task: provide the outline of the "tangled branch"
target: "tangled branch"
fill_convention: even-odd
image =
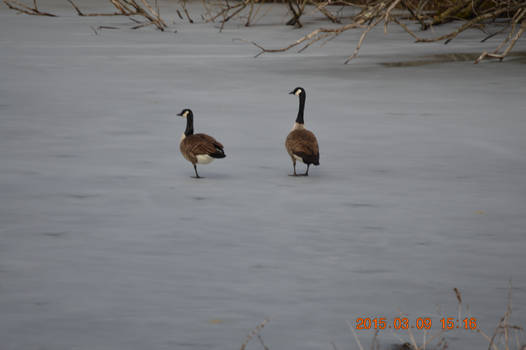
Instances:
[[[260,50],[254,57],[258,57],[264,53],[270,53],[283,52],[302,44],[305,45],[297,52],[301,52],[316,42],[324,39],[331,40],[347,30],[358,28],[364,28],[353,54],[346,59],[345,64],[356,58],[363,43],[368,33],[383,21],[384,27],[384,32],[387,33],[387,27],[390,22],[396,23],[419,43],[427,43],[445,40],[445,45],[462,33],[471,28],[483,28],[485,22],[502,17],[511,17],[510,24],[510,30],[506,38],[493,53],[484,52],[475,62],[475,64],[485,58],[496,58],[501,60],[510,52],[517,41],[526,30],[526,2],[510,0],[462,0],[455,6],[440,9],[432,16],[423,14],[422,10],[428,1],[419,0],[418,4],[410,0],[379,0],[361,8],[360,12],[354,17],[352,22],[336,28],[318,28],[285,47],[274,49],[267,48],[254,42],[250,42]],[[443,35],[432,38],[421,37],[414,32],[403,22],[402,18],[418,21],[422,30],[460,18],[467,20],[455,29]],[[392,14],[395,8],[406,9],[410,15]],[[500,54],[499,50],[508,43],[507,48]],[[313,0],[302,0],[306,2]],[[517,25],[519,28],[516,32]]]
[[[227,0],[217,5],[218,9],[214,15],[208,8],[204,2],[203,2],[207,11],[208,19],[207,17],[206,22],[215,22],[218,18],[222,18],[220,26],[220,31],[222,31],[226,23],[235,17],[240,16],[242,12],[246,9],[248,9],[248,13],[246,16],[245,26],[249,26],[256,21],[256,19],[262,7],[263,1],[259,0],[244,0],[233,5],[231,5],[229,1]]]
[[[214,11],[210,11],[206,3],[202,1],[207,13],[206,22],[214,22],[220,18],[220,31],[223,29],[225,24],[236,17],[246,18],[245,25],[248,27],[265,15],[259,15],[265,0],[244,0],[232,4],[227,0],[211,4],[217,9]],[[299,27],[303,27],[300,19],[305,12],[306,6],[310,5],[314,6],[314,11],[318,11],[334,23],[341,23],[340,19],[326,8],[330,4],[330,0],[319,2],[316,0],[286,0],[285,3],[292,16],[285,24]]]
[[[67,0],[74,8],[79,16],[140,16],[147,20],[145,22],[132,28],[135,29],[148,25],[155,25],[159,30],[163,31],[167,26],[160,16],[158,9],[154,9],[147,0],[141,0],[142,6],[134,0],[109,0],[112,5],[116,8],[117,12],[111,13],[83,13],[75,3],[71,0]]]
[[[254,57],[257,57],[264,53],[282,52],[304,43],[306,44],[297,52],[301,52],[303,51],[313,44],[323,39],[327,38],[327,41],[331,40],[335,37],[348,30],[356,28],[365,28],[361,36],[357,46],[354,52],[345,62],[346,63],[356,57],[363,42],[368,32],[382,21],[386,23],[390,20],[391,12],[402,0],[392,0],[388,7],[385,2],[379,2],[373,6],[365,8],[355,17],[353,22],[339,27],[340,28],[319,28],[302,37],[295,42],[285,47],[277,49],[268,49],[254,42],[251,43],[259,48],[260,52]]]

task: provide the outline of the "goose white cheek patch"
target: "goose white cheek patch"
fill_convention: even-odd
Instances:
[[[302,90],[300,89],[298,89],[295,94],[297,96],[299,96],[301,94]]]

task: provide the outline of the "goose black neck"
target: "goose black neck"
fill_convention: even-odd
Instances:
[[[193,135],[194,131],[193,126],[193,116],[194,115],[190,114],[186,116],[187,122],[186,129],[184,133],[187,136]]]
[[[305,101],[306,97],[304,93],[303,93],[299,95],[299,107],[298,114],[296,119],[296,123],[300,124],[304,124],[304,113]]]

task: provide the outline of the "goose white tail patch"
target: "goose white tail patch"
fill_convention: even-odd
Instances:
[[[213,161],[215,159],[208,155],[198,155],[196,156],[197,160],[197,163],[200,164],[207,164]]]

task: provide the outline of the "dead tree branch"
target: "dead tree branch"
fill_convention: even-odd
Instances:
[[[67,0],[73,7],[76,11],[79,16],[128,16],[139,15],[136,13],[127,13],[123,8],[119,8],[117,7],[119,10],[119,12],[111,13],[83,13],[75,3],[71,0]]]
[[[217,8],[214,14],[209,8],[205,0],[203,0],[203,5],[206,11],[206,22],[214,22],[221,18],[220,32],[227,22],[235,18],[246,17],[245,26],[249,26],[256,22],[256,19],[265,1],[261,0],[242,0],[233,4],[226,0],[211,4]],[[340,19],[326,8],[331,3],[330,0],[322,2],[315,0],[286,0],[285,4],[292,17],[285,23],[299,28],[303,26],[300,19],[305,13],[306,5],[312,5],[315,11],[322,13],[326,17],[333,23],[341,23]]]
[[[181,8],[182,6],[183,11],[185,14],[189,22],[190,23],[194,23],[193,19],[191,18],[188,10],[186,6],[186,0],[180,0]]]
[[[341,24],[341,20],[336,16],[329,11],[326,7],[330,4],[330,1],[323,2],[319,4],[316,4],[316,2],[312,0],[308,0],[310,1],[308,2],[317,8],[315,10],[320,12],[327,17],[330,21],[334,23]]]
[[[33,0],[33,7],[28,6],[23,3],[16,0],[3,0],[7,7],[18,12],[30,15],[46,16],[51,17],[57,17],[56,15],[46,12],[40,11],[37,6],[37,1]]]
[[[139,16],[144,18],[146,21],[140,25],[132,28],[135,29],[149,25],[155,25],[159,30],[163,31],[167,26],[160,16],[159,11],[152,7],[147,0],[141,0],[142,5],[140,5],[134,0],[109,0],[112,5],[116,8],[118,12],[110,13],[83,13],[77,5],[71,0],[67,0],[73,7],[79,16],[130,16],[128,17]]]
[[[287,4],[291,12],[293,17],[286,22],[287,25],[292,25],[297,26],[299,29],[303,26],[300,21],[300,17],[302,16],[304,12],[305,6],[307,2],[306,0],[287,0]]]
[[[266,324],[267,322],[268,324],[268,319],[266,319],[262,322],[250,332],[242,345],[240,349],[243,350],[245,350],[247,345],[254,336],[259,335],[260,332]]]
[[[250,42],[261,51],[254,56],[258,57],[264,53],[284,52],[299,45],[305,45],[297,52],[301,52],[316,42],[322,39],[331,40],[345,31],[356,28],[365,28],[352,55],[347,58],[346,63],[357,57],[360,49],[368,33],[383,21],[384,27],[384,32],[387,33],[387,27],[390,22],[396,23],[419,43],[427,43],[445,40],[445,45],[469,28],[476,28],[484,30],[485,23],[503,17],[514,16],[511,20],[511,29],[507,37],[492,54],[485,52],[477,59],[476,63],[485,58],[494,58],[501,59],[508,55],[517,41],[526,30],[526,2],[516,0],[461,0],[457,5],[438,9],[434,17],[428,14],[422,15],[423,9],[430,0],[420,0],[417,5],[413,0],[377,0],[369,3],[353,18],[353,22],[334,28],[319,28],[305,35],[289,45],[278,49],[270,49],[254,42]],[[440,24],[445,23],[455,17],[470,18],[453,30],[437,37],[429,38],[421,37],[411,30],[407,24],[403,22],[402,18],[419,22],[421,30],[425,30],[434,24]],[[300,4],[291,0],[286,3],[295,16],[289,22],[296,20],[295,24],[298,25],[301,14],[299,9],[292,4]],[[395,8],[400,8],[408,10],[405,14],[393,13]],[[319,9],[325,8],[329,2],[317,5]],[[498,53],[504,45],[508,45],[503,53]],[[315,0],[302,0],[313,5]],[[330,19],[330,15],[324,14]],[[521,27],[516,31],[517,26]]]
[[[485,20],[493,19],[504,13],[510,10],[507,8],[500,8],[496,10],[479,16],[465,23],[461,26],[455,30],[447,34],[438,37],[432,38],[419,38],[415,41],[420,42],[434,42],[438,41],[447,40],[446,44],[455,38],[457,35],[479,23]],[[518,8],[514,9],[518,11]]]
[[[509,35],[493,53],[484,52],[476,59],[474,63],[476,64],[486,58],[491,58],[498,59],[501,61],[507,56],[514,46],[518,40],[523,34],[526,30],[526,19],[522,19],[520,28],[514,36],[509,40],[515,30],[516,23],[515,21],[513,25]],[[499,50],[509,41],[510,43],[503,53],[499,54]],[[520,18],[526,14],[526,10],[525,10]]]
[[[303,43],[306,43],[304,47],[299,50],[299,52],[303,51],[314,43],[322,39],[329,38],[328,40],[350,29],[359,28],[364,27],[366,23],[370,22],[362,34],[358,44],[353,54],[344,62],[347,63],[356,57],[361,46],[368,32],[382,21],[389,21],[391,12],[401,0],[392,0],[388,7],[385,2],[378,2],[375,6],[366,8],[363,10],[355,17],[353,22],[342,26],[338,28],[319,28],[304,36],[288,46],[278,49],[267,49],[254,42],[252,44],[262,50],[254,57],[257,57],[264,53],[281,52],[288,50]]]

